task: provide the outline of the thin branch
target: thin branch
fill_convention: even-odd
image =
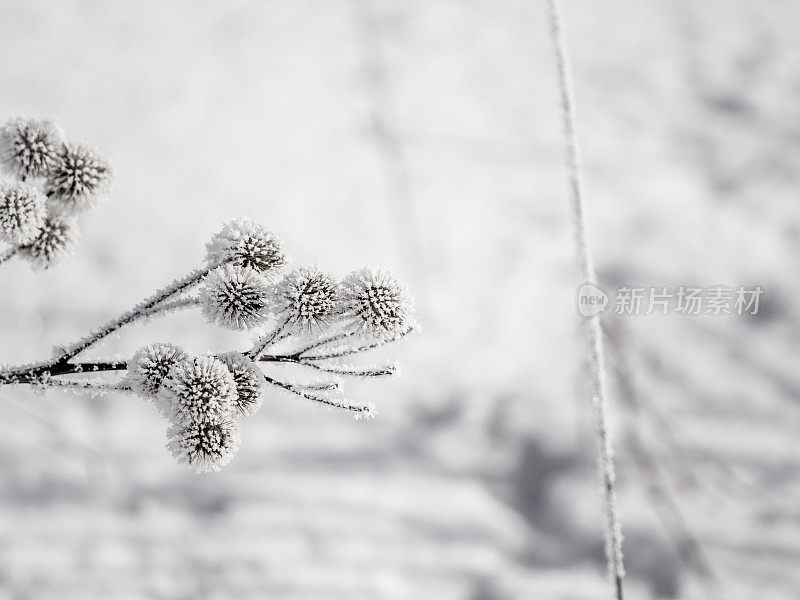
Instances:
[[[334,391],[339,390],[341,386],[338,381],[329,381],[327,382],[315,382],[300,384],[294,384],[294,387],[299,390],[310,391]]]
[[[671,496],[662,470],[634,427],[628,430],[627,440],[632,449],[633,460],[643,477],[644,488],[670,536],[674,537],[674,543],[680,559],[688,569],[694,573],[711,597],[716,597],[717,578],[698,538],[693,534],[679,505]]]
[[[606,513],[606,552],[610,577],[613,582],[615,599],[623,600],[623,585],[624,571],[621,544],[622,535],[616,506],[615,477],[611,442],[607,423],[606,374],[600,318],[599,314],[589,317],[589,339],[593,393],[598,439],[599,463],[603,484]],[[585,283],[595,282],[596,278],[588,241],[577,140],[575,129],[574,105],[558,0],[547,0],[550,22],[550,31],[554,49],[566,146],[566,162],[570,188],[577,254],[582,276]]]
[[[60,388],[67,388],[79,390],[87,390],[100,393],[121,392],[129,392],[133,390],[130,387],[120,382],[110,382],[96,381],[74,380],[48,379],[41,382],[40,385],[47,387]]]
[[[75,342],[64,347],[59,357],[55,362],[65,362],[97,343],[115,331],[144,317],[160,303],[176,294],[185,290],[203,280],[217,265],[202,267],[191,272],[183,278],[175,281],[170,285],[158,291],[115,319]]]
[[[306,362],[302,360],[294,361],[294,362],[320,371],[332,374],[357,377],[390,377],[397,374],[397,369],[396,365],[388,365],[381,367],[366,369],[353,369],[342,367],[330,367]]]
[[[361,377],[383,377],[395,375],[398,368],[394,365],[388,365],[380,367],[364,369],[353,369],[341,366],[325,366],[310,362],[306,362],[305,358],[300,358],[296,355],[265,355],[258,360],[261,362],[283,362],[296,364],[324,372],[339,375]]]
[[[329,407],[346,410],[364,415],[372,415],[372,409],[370,406],[360,405],[356,405],[344,402],[337,402],[325,397],[309,393],[290,384],[272,378],[264,374],[265,381],[270,384],[274,385],[308,400],[327,405]]]
[[[283,318],[272,331],[264,334],[255,342],[252,349],[246,354],[253,360],[258,360],[269,345],[278,340],[278,337],[287,325],[289,320]]]
[[[148,310],[144,311],[143,316],[148,317],[159,315],[160,316],[166,315],[170,313],[175,312],[200,305],[200,299],[197,297],[191,296],[161,303]]]
[[[352,331],[348,332],[343,332],[317,341],[297,351],[294,356],[300,357],[304,354],[314,349],[357,335],[358,331]]]
[[[299,353],[304,360],[312,361],[317,360],[325,360],[344,357],[356,354],[380,347],[386,344],[397,341],[414,331],[413,327],[400,334],[392,338],[353,348],[337,351],[322,355],[302,356],[303,352]]]
[[[110,371],[127,370],[127,361],[100,361],[98,362],[66,363],[60,363],[44,365],[35,365],[10,371],[0,372],[0,385],[6,385],[40,383],[50,378],[63,375],[88,374]]]

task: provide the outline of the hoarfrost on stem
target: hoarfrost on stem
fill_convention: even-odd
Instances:
[[[349,411],[357,418],[375,416],[374,403],[354,403],[340,397],[343,378],[375,378],[396,374],[395,364],[358,367],[336,361],[342,358],[364,353],[411,333],[414,307],[405,286],[381,269],[361,269],[341,282],[314,266],[299,267],[278,280],[288,259],[279,238],[258,223],[239,218],[229,222],[207,243],[207,266],[197,268],[139,302],[134,307],[72,343],[57,348],[52,359],[0,370],[0,385],[29,385],[44,389],[53,387],[94,394],[129,391],[154,403],[168,421],[167,447],[178,460],[199,472],[216,471],[229,462],[240,446],[238,420],[258,412],[267,389],[277,389],[332,409]],[[175,343],[160,342],[143,346],[128,360],[78,361],[78,356],[128,325],[199,306],[208,322],[227,329],[259,331],[250,350],[235,350],[195,357]],[[49,214],[33,240],[15,250],[45,269],[75,247],[78,233],[76,218]],[[271,363],[291,363],[316,377],[299,383],[261,370]],[[123,372],[119,379],[102,378],[103,373]],[[85,374],[102,375],[88,380]]]

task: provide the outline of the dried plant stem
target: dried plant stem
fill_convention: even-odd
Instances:
[[[606,523],[606,551],[609,573],[614,585],[614,597],[618,600],[623,600],[623,585],[624,571],[621,547],[621,530],[616,506],[615,475],[611,442],[607,422],[606,377],[601,324],[599,314],[590,317],[588,324],[593,394],[598,439],[599,461],[605,501]],[[578,260],[584,282],[596,282],[596,277],[588,244],[577,141],[575,130],[574,106],[560,14],[558,0],[547,0],[550,20],[550,31],[554,48],[566,145],[566,159],[571,195],[574,226]]]
[[[409,328],[395,338],[386,340],[379,341],[353,348],[330,352],[325,354],[308,356],[303,354],[309,350],[300,351],[300,354],[304,360],[308,361],[325,360],[339,358],[352,355],[357,354],[374,349],[406,336],[413,332],[414,328]]]
[[[149,317],[158,315],[160,316],[175,312],[200,305],[200,299],[196,297],[192,296],[163,302],[150,309],[142,312],[144,317]]]
[[[119,382],[92,381],[78,380],[52,380],[45,383],[49,387],[74,389],[79,390],[87,390],[100,393],[123,392],[132,392],[131,388],[123,383]]]
[[[370,407],[365,405],[357,405],[344,402],[338,402],[329,398],[309,393],[295,386],[272,378],[264,374],[265,380],[269,383],[309,400],[335,408],[369,415],[372,412]]]
[[[327,345],[332,344],[357,335],[356,331],[351,331],[349,332],[343,332],[317,341],[297,351],[296,354],[299,357],[314,349]]]
[[[297,363],[307,367],[327,373],[346,376],[359,377],[391,377],[397,373],[397,368],[393,365],[388,365],[374,368],[356,369],[334,366],[330,367],[303,361],[305,360],[298,360]]]
[[[45,384],[55,376],[127,370],[127,362],[121,361],[100,361],[102,362],[65,363],[39,364],[0,372],[0,385],[17,384]]]
[[[56,362],[65,362],[77,355],[126,325],[130,324],[150,314],[162,302],[198,283],[204,279],[217,265],[202,267],[191,272],[183,278],[175,281],[170,285],[158,291],[115,319],[73,343],[63,348],[62,352]]]
[[[97,361],[80,363],[60,362],[33,365],[0,372],[0,385],[30,385],[46,387],[81,389],[103,393],[118,391],[131,391],[121,380],[111,382],[101,381],[63,380],[56,377],[67,375],[95,374],[103,372],[127,370],[128,361]],[[362,414],[366,416],[373,413],[369,406],[340,402],[312,392],[336,391],[340,387],[338,382],[316,382],[304,385],[295,385],[264,375],[265,381],[274,386],[291,392],[306,399],[335,408]],[[362,371],[322,367],[318,365],[306,364],[323,372],[340,375],[351,375],[365,377],[376,377],[394,374],[394,369],[390,367],[379,369],[366,369]],[[290,362],[303,364],[302,360],[293,355],[272,355],[259,358],[260,362]]]
[[[279,322],[273,330],[262,335],[255,343],[252,349],[248,352],[248,356],[253,360],[259,360],[264,351],[274,342],[278,341],[280,335],[284,330],[288,323],[288,321],[284,319]]]
[[[95,331],[88,334],[76,342],[57,350],[55,359],[43,361],[34,364],[0,370],[0,384],[21,383],[42,383],[42,378],[45,377],[94,371],[121,370],[126,368],[126,364],[122,362],[109,361],[89,363],[72,363],[71,359],[121,328],[153,315],[166,313],[192,306],[198,302],[193,298],[186,298],[168,302],[167,300],[201,282],[218,264],[197,269],[147,298],[134,307]]]

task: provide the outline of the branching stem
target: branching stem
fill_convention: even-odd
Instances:
[[[279,339],[279,335],[281,334],[288,323],[287,319],[282,319],[272,331],[263,335],[255,342],[253,348],[246,354],[253,360],[259,360],[259,359],[268,346]]]
[[[56,362],[65,363],[69,360],[121,328],[147,316],[162,302],[202,281],[217,265],[213,265],[196,269],[181,279],[177,280],[170,285],[158,291],[115,319],[107,323],[90,334],[65,347]]]

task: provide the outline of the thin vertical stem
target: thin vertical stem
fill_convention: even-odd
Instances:
[[[615,477],[612,446],[607,421],[606,372],[600,315],[589,317],[588,325],[593,397],[598,438],[599,466],[602,478],[606,517],[606,551],[609,573],[614,585],[614,597],[618,600],[623,600],[623,585],[624,571],[621,547],[621,530],[616,506]],[[578,261],[584,282],[596,282],[596,276],[588,242],[577,141],[575,130],[574,104],[570,81],[570,76],[562,30],[558,0],[547,0],[550,20],[550,31],[554,48],[566,145],[566,161],[570,190]]]
[[[380,18],[371,0],[353,0],[364,82],[369,95],[372,122],[371,133],[384,173],[390,207],[395,225],[394,229],[396,245],[401,258],[417,277],[425,305],[429,305],[429,291],[423,239],[416,209],[416,201],[412,183],[411,171],[399,126],[399,120],[395,106],[390,69],[386,54]]]

